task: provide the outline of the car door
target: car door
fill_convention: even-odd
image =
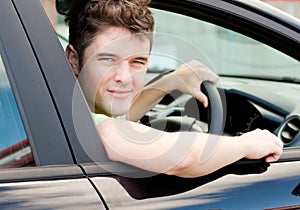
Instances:
[[[39,0],[22,1],[18,0],[5,0],[0,2],[0,110],[1,116],[0,133],[0,193],[1,197],[0,208],[5,209],[99,209],[105,208],[100,196],[83,171],[76,163],[73,152],[69,145],[69,137],[63,124],[55,99],[56,96],[52,94],[50,87],[52,78],[47,79],[47,71],[51,71],[55,68],[64,68],[61,64],[65,65],[65,59],[61,60],[63,51],[60,46]],[[57,74],[57,79],[62,75]]]

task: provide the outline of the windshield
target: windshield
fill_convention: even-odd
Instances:
[[[150,61],[150,71],[162,71],[175,67],[182,62],[182,57],[192,56],[199,55],[206,60],[203,62],[210,67],[220,75],[227,76],[246,77],[284,81],[295,82],[300,82],[300,62],[286,55],[279,51],[253,39],[219,26],[192,18],[186,16],[164,11],[153,9],[156,21],[156,34],[163,34],[169,38],[154,40],[153,54]],[[176,27],[170,25],[170,20],[176,24]],[[161,56],[162,53],[157,53],[157,48],[159,52],[164,51],[164,56]]]

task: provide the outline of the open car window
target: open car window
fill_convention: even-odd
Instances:
[[[228,120],[225,127],[225,135],[240,135],[256,128],[267,129],[280,137],[284,141],[286,149],[281,162],[287,162],[291,160],[299,160],[299,149],[300,143],[299,98],[294,96],[299,95],[299,76],[300,62],[274,48],[254,39],[236,32],[214,24],[179,14],[153,9],[156,21],[155,31],[157,35],[154,41],[154,45],[146,78],[146,83],[160,74],[172,70],[181,64],[194,58],[198,58],[223,78],[220,88],[224,88],[228,101]],[[235,174],[258,174],[267,171],[269,165],[262,160],[239,162],[223,169],[212,175],[192,181],[175,177],[170,178],[164,175],[154,176],[149,179],[134,179],[116,176],[116,180],[126,188],[125,198],[129,193],[133,198],[140,199],[177,194],[201,186],[196,190],[201,191],[206,183],[216,183],[216,189],[223,185],[217,180],[224,175]],[[185,103],[189,98],[181,97],[173,98],[159,104],[147,116],[158,117],[162,113],[166,117],[173,115],[181,115],[181,110],[187,109]],[[96,179],[95,184],[102,190],[104,184],[99,177],[100,173],[97,167],[83,165],[85,171]],[[65,24],[61,15],[56,33],[65,38],[60,38],[62,45],[66,46],[68,36]],[[100,162],[100,167],[111,169],[113,164],[109,162],[103,167]],[[199,108],[202,116],[207,116],[206,111]],[[106,197],[114,203],[114,195]],[[214,193],[214,188],[209,188],[209,192]],[[236,181],[232,179],[231,187]],[[170,25],[170,20],[175,23]],[[114,171],[117,175],[120,171]],[[239,180],[244,178],[240,175]],[[165,186],[160,183],[167,183]],[[205,118],[203,123],[207,123]]]
[[[156,9],[152,9],[156,22],[154,43],[149,66],[146,77],[145,83],[149,82],[159,74],[175,69],[179,65],[193,59],[198,59],[217,73],[221,77],[225,77],[225,85],[228,78],[237,78],[257,80],[268,82],[275,82],[295,84],[295,93],[297,93],[298,89],[297,85],[300,81],[300,62],[290,56],[285,54],[279,50],[269,46],[261,42],[237,32],[205,21],[200,20],[176,13]],[[283,122],[286,112],[293,111],[297,103],[298,99],[289,108],[287,104],[287,110],[282,112],[277,111],[277,107],[264,107],[263,101],[260,101],[255,97],[260,102],[250,104],[263,114],[261,115],[267,120],[262,122],[253,120],[258,115],[246,116],[250,119],[242,119],[241,123],[245,123],[245,126],[250,128],[239,128],[229,135],[250,131],[257,126],[268,129],[275,133],[286,141],[286,146],[291,147],[298,147],[300,143],[300,137],[299,133],[300,123],[298,115],[292,116],[293,120],[289,123]],[[64,49],[67,44],[68,34],[68,30],[64,20],[64,16],[60,15],[58,20],[57,33]],[[159,104],[153,109],[158,110],[167,106]],[[170,20],[176,22],[176,27],[170,27]],[[272,125],[265,127],[261,124],[271,122]],[[240,126],[237,118],[233,126]],[[288,127],[281,126],[279,129],[280,124],[284,124]],[[228,88],[235,89],[235,85]],[[279,96],[284,93],[278,92]],[[293,130],[294,126],[296,129],[295,133]],[[249,90],[253,87],[249,85]],[[292,92],[291,97],[295,94]],[[275,113],[273,109],[276,109]]]

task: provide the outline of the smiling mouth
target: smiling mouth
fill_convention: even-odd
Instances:
[[[132,90],[108,90],[109,93],[115,97],[122,98],[128,97],[130,94],[131,96]]]

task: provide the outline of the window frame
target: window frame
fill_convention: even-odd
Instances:
[[[75,77],[66,58],[64,50],[59,42],[58,38],[41,4],[33,0],[24,1],[22,0],[12,0],[16,8],[35,57],[37,61],[51,100],[55,109],[55,113],[58,117],[59,123],[64,134],[64,138],[69,149],[74,162],[78,164],[83,163],[90,163],[96,161],[105,162],[109,161],[101,141],[99,141],[99,136],[94,123],[92,120],[88,106]],[[87,136],[90,145],[85,144]],[[37,20],[36,16],[40,17]]]

